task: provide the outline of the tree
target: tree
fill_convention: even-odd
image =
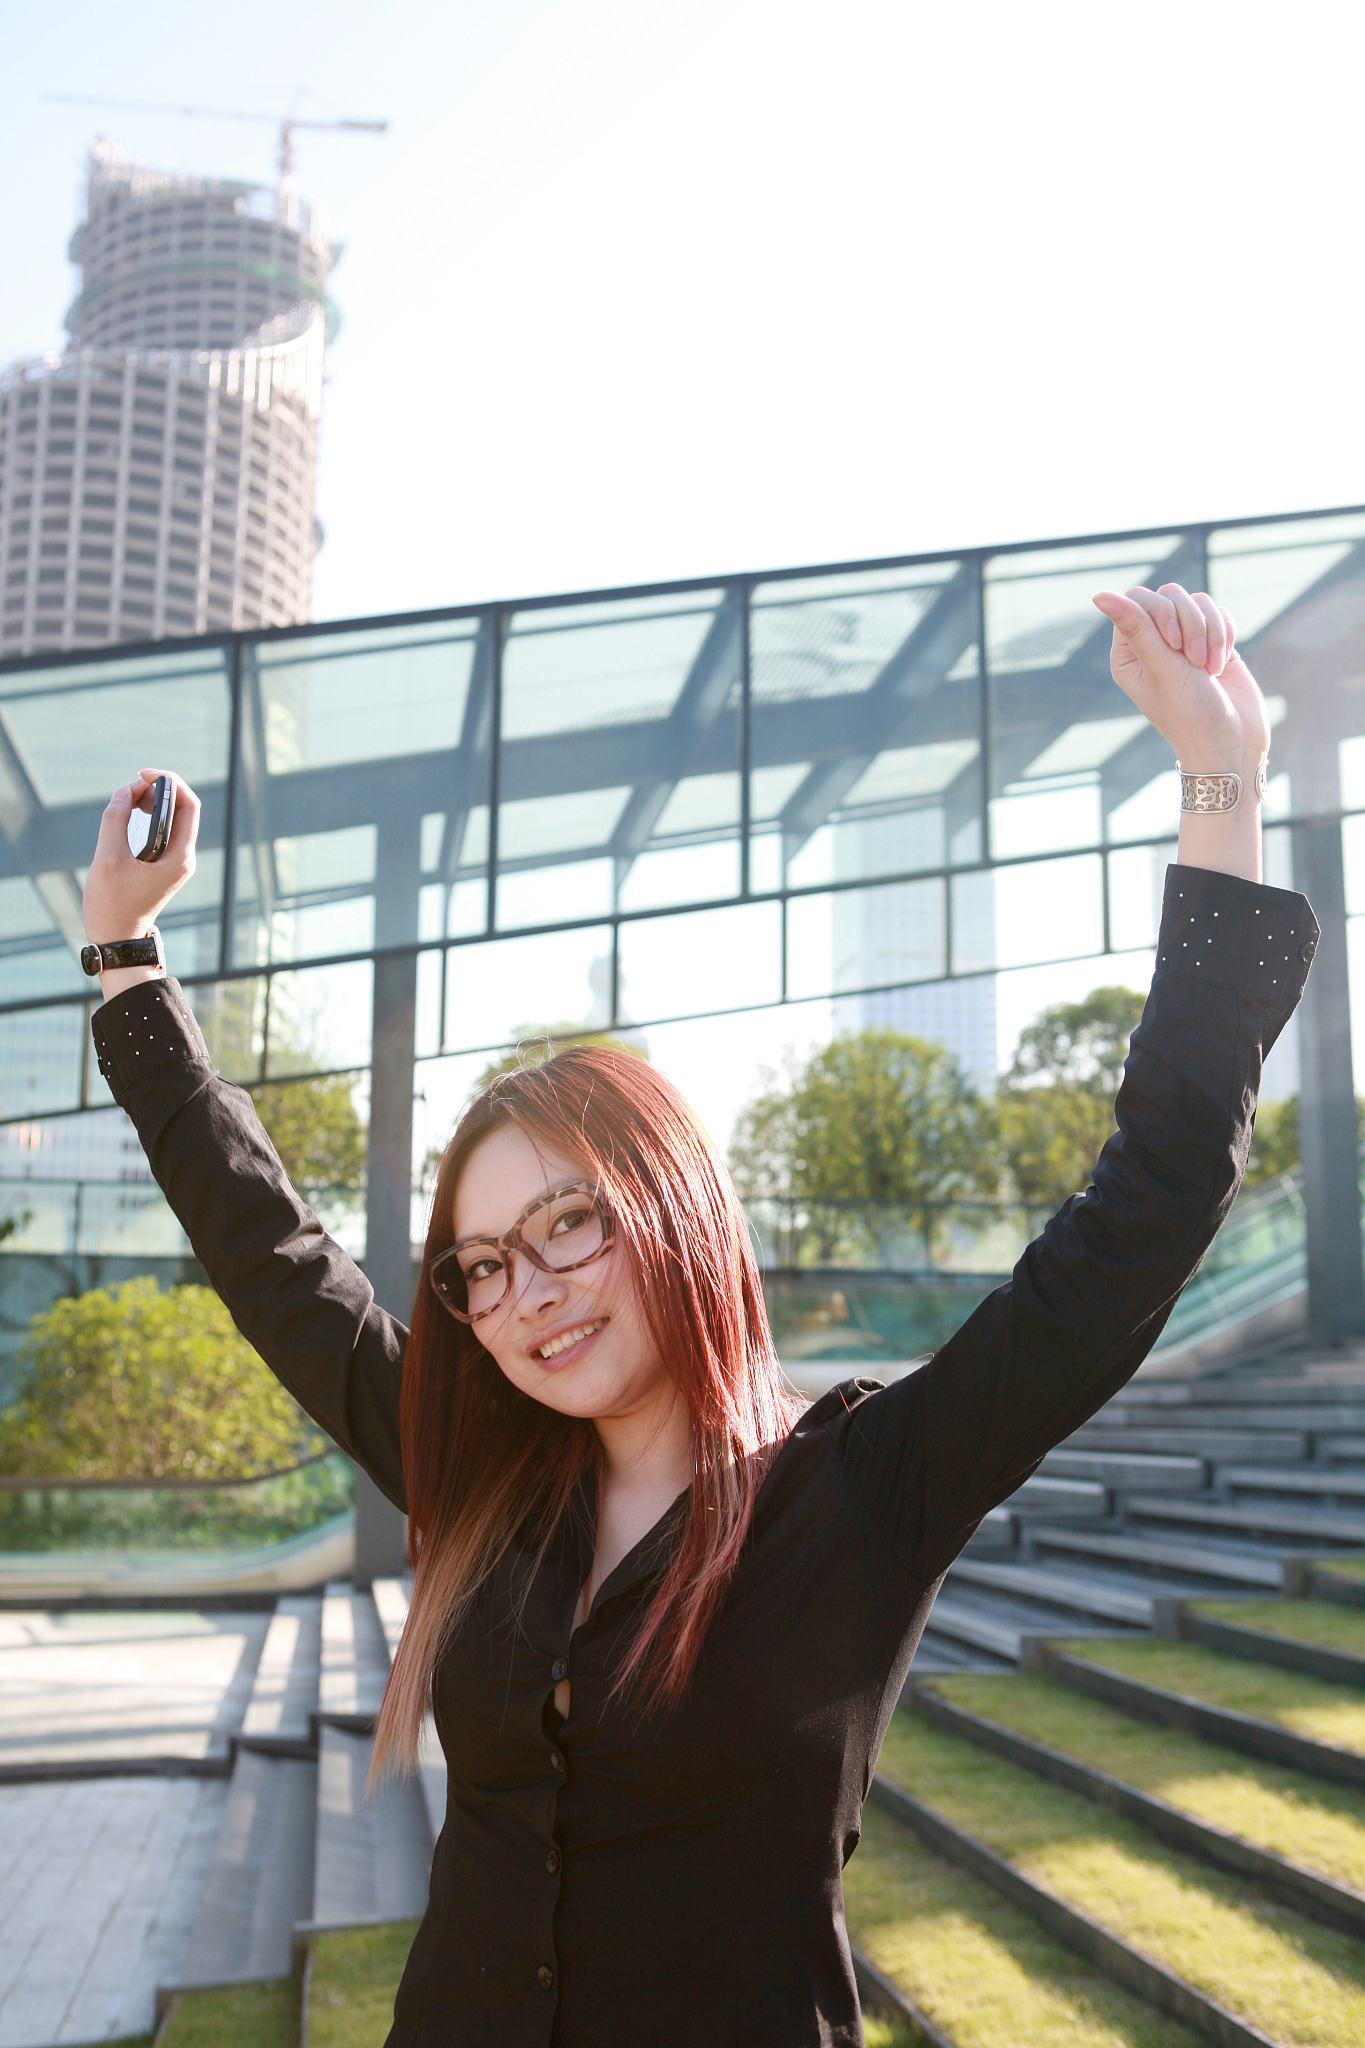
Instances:
[[[306,1193],[358,1194],[363,1189],[367,1152],[367,1131],[354,1099],[352,1075],[324,1074],[298,1080],[276,1079],[257,1084],[253,1078],[260,1068],[263,1023],[260,986],[254,979],[216,985],[212,1000],[202,1004],[199,1020],[215,1064],[230,1078],[249,1080],[257,1113],[291,1180]],[[270,1020],[271,1073],[283,1066],[304,1072],[327,1063],[315,1050],[309,1026],[275,1008]]]
[[[354,1103],[352,1077],[341,1073],[292,1082],[267,1083],[252,1092],[257,1113],[292,1182],[303,1191],[356,1194],[363,1188],[367,1155],[367,1132]]]
[[[1132,1032],[1141,1017],[1144,997],[1122,986],[1095,988],[1082,1002],[1052,1005],[1021,1033],[1015,1059],[996,1096],[1000,1139],[1013,1191],[1027,1207],[1051,1210],[1088,1185],[1098,1155],[1114,1127],[1113,1106]]]
[[[19,1395],[0,1415],[0,1472],[33,1477],[112,1478],[237,1478],[288,1466],[326,1444],[324,1438],[236,1329],[222,1303],[208,1287],[184,1286],[161,1293],[152,1277],[142,1277],[61,1300],[33,1319],[19,1358],[25,1370]]]
[[[807,1219],[798,1239],[812,1240],[820,1260],[832,1259],[842,1239],[863,1230],[879,1244],[896,1211],[910,1219],[930,1246],[945,1211],[976,1194],[994,1192],[999,1175],[989,1113],[946,1049],[909,1034],[873,1029],[835,1039],[800,1065],[789,1063],[785,1076],[772,1074],[738,1119],[731,1154],[732,1169],[743,1200],[779,1203]]]
[[[1295,1096],[1276,1102],[1266,1102],[1258,1106],[1243,1186],[1249,1189],[1263,1184],[1295,1170],[1300,1165],[1299,1099]]]

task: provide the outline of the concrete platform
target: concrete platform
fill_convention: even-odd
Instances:
[[[225,1757],[244,1716],[270,1617],[262,1612],[111,1611],[0,1613],[0,1767],[48,1763],[60,1768],[75,1762]]]
[[[373,1741],[365,1736],[325,1725],[321,1729],[318,1769],[315,1876],[311,1918],[316,1923],[334,1925],[375,1918],[394,1920],[420,1915],[426,1908],[433,1840],[420,1787],[410,1779],[391,1776],[367,1795],[366,1786]]]

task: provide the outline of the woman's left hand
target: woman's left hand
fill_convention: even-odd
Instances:
[[[1184,771],[1191,773],[1237,773],[1248,781],[1269,751],[1271,734],[1264,698],[1236,648],[1232,617],[1206,593],[1191,595],[1177,584],[1165,584],[1157,592],[1138,585],[1122,596],[1109,591],[1095,595],[1094,604],[1114,625],[1110,670],[1116,683],[1171,744]]]

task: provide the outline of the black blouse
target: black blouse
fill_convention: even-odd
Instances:
[[[559,1532],[515,1625],[512,1599],[523,1555],[511,1551],[438,1667],[435,1719],[448,1763],[448,1815],[434,1855],[429,1906],[399,1990],[389,2048],[741,2048],[861,2042],[841,1885],[877,1752],[942,1576],[983,1515],[1134,1373],[1227,1213],[1245,1165],[1263,1059],[1298,1002],[1319,931],[1304,897],[1184,866],[1169,869],[1155,975],[1092,1187],[1066,1204],[1001,1285],[927,1366],[889,1388],[854,1378],[808,1409],[776,1456],[760,1492],[749,1541],[680,1707],[661,1719],[608,1699],[621,1650],[671,1541],[681,1500],[602,1584],[581,1628],[571,1623],[592,1553],[591,1502]],[[290,1187],[245,1094],[219,1080],[177,983],[140,985],[100,1009],[93,1022],[101,1069],[137,1127],[156,1176],[239,1327],[313,1417],[403,1505],[397,1407],[406,1329],[375,1306],[369,1284]],[[571,1715],[559,1722],[552,1689],[571,1677]]]

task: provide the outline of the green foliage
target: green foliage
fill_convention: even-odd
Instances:
[[[953,1204],[996,1190],[998,1175],[992,1116],[946,1049],[903,1032],[871,1029],[836,1039],[784,1073],[767,1075],[764,1090],[740,1113],[731,1149],[731,1165],[742,1200],[780,1203],[806,1217],[804,1249],[826,1261],[833,1256],[849,1223],[850,1204],[907,1214],[927,1241]]]
[[[292,1182],[301,1190],[357,1193],[363,1188],[367,1153],[367,1133],[355,1106],[351,1076],[340,1074],[293,1082],[268,1083],[252,1092],[257,1113]]]
[[[367,1150],[367,1130],[354,1100],[354,1075],[324,1074],[299,1080],[275,1079],[259,1084],[264,1026],[262,985],[254,980],[220,984],[201,1008],[199,1019],[212,1059],[227,1078],[251,1084],[256,1111],[292,1182],[306,1193],[358,1194],[363,1189]],[[316,1048],[311,1024],[273,1009],[270,1022],[271,1073],[303,1072],[329,1064]]]
[[[1015,1195],[1029,1208],[1051,1210],[1088,1185],[1098,1155],[1114,1127],[1113,1108],[1132,1031],[1140,1020],[1144,998],[1119,985],[1094,989],[1082,1002],[1051,1005],[1021,1034],[1014,1061],[998,1092],[998,1121],[1005,1163]]]
[[[1261,1104],[1257,1110],[1252,1142],[1243,1184],[1247,1187],[1257,1186],[1295,1170],[1300,1163],[1298,1097],[1291,1097],[1279,1102]]]
[[[107,1478],[242,1478],[290,1464],[325,1441],[235,1327],[216,1293],[193,1285],[160,1292],[152,1278],[143,1277],[60,1301],[33,1319],[19,1359],[24,1375],[20,1395],[0,1416],[0,1473],[38,1477]]]

